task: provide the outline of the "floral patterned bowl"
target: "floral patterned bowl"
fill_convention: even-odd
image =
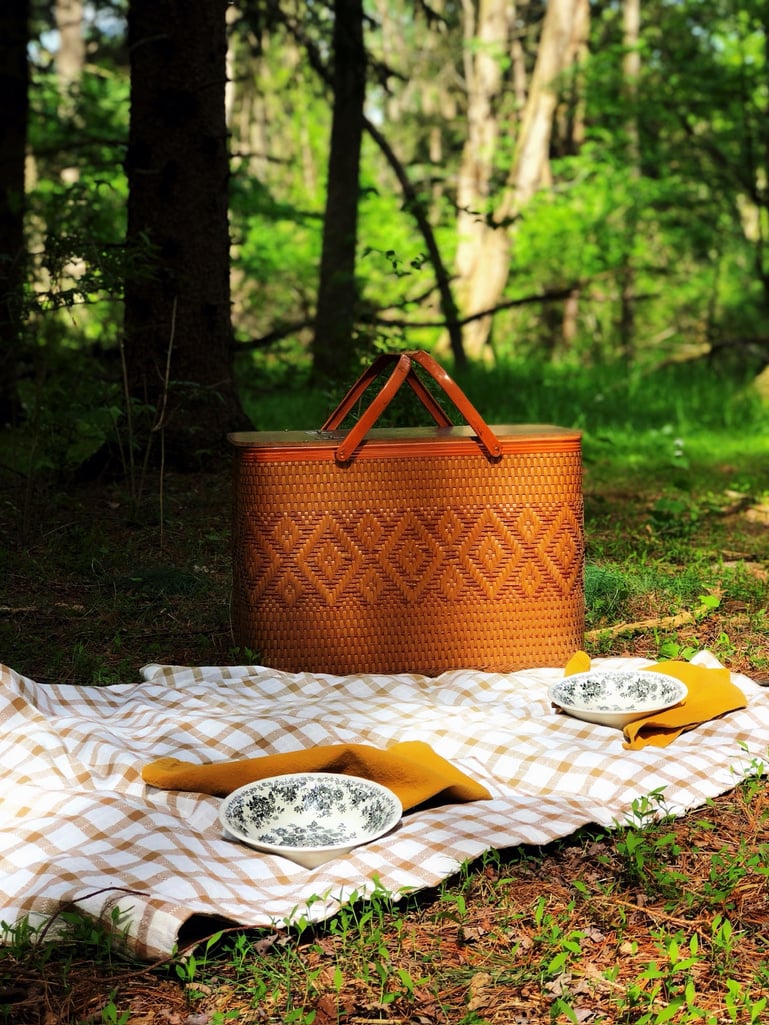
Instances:
[[[265,853],[280,855],[308,868],[315,867],[388,833],[400,820],[403,806],[397,796],[385,786],[363,778],[334,773],[306,772],[266,778],[242,786],[223,799],[218,817],[227,835]]]
[[[597,670],[566,677],[549,688],[548,695],[555,708],[581,720],[623,729],[628,723],[679,704],[687,697],[687,687],[675,677],[646,670]]]

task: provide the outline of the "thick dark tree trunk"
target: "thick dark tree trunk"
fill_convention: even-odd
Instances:
[[[354,333],[357,299],[355,275],[358,213],[360,153],[363,129],[366,76],[366,56],[363,37],[363,10],[361,0],[335,0],[333,92],[334,102],[328,170],[328,179],[313,355],[313,371],[317,379],[330,379],[349,375],[356,344]]]
[[[127,166],[129,189],[127,242],[134,270],[127,276],[125,310],[125,356],[130,393],[150,410],[149,424],[164,441],[167,461],[180,466],[194,464],[204,454],[221,450],[227,430],[247,426],[232,375],[233,350],[230,305],[228,201],[229,160],[225,119],[226,0],[130,0],[129,41],[131,60],[131,109]]]
[[[22,345],[24,293],[26,254],[24,235],[24,177],[28,108],[29,76],[27,54],[29,11],[29,0],[15,0],[11,3],[0,3],[0,95],[3,99],[3,113],[0,119],[0,426],[17,422],[20,415],[17,392],[18,362]]]

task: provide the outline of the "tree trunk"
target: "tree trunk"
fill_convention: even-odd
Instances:
[[[131,269],[126,280],[125,313],[125,351],[127,380],[131,396],[150,411],[141,440],[148,443],[151,432],[162,440],[167,463],[183,467],[198,464],[201,458],[224,448],[226,431],[247,426],[233,378],[233,344],[230,307],[228,197],[229,165],[225,119],[226,0],[132,0],[129,13],[129,43],[131,58],[131,112],[126,166],[129,182],[127,243]]]
[[[452,290],[450,276],[444,263],[436,237],[428,217],[425,204],[408,177],[406,171],[384,136],[368,118],[364,118],[364,125],[368,134],[378,146],[391,168],[397,179],[403,194],[404,204],[409,210],[422,236],[434,273],[451,351],[457,368],[464,369],[467,363],[463,346],[459,315]]]
[[[336,0],[333,39],[333,85],[334,105],[332,122],[322,249],[313,350],[313,376],[320,381],[348,376],[353,362],[356,344],[354,329],[358,296],[355,275],[357,236],[360,152],[362,139],[366,80],[366,55],[363,37],[363,10],[361,0]]]
[[[551,149],[560,156],[573,155],[579,152],[585,137],[586,96],[584,67],[588,56],[588,46],[590,23],[590,0],[578,0],[569,47],[564,59],[564,69],[572,69],[560,100],[554,126],[557,136]]]
[[[639,47],[640,37],[640,0],[623,0],[623,44],[624,52],[622,66],[624,96],[630,111],[625,127],[627,137],[628,157],[631,177],[637,179],[640,175],[639,135],[636,114],[638,82],[641,68]],[[625,222],[623,259],[619,272],[619,332],[621,353],[626,360],[631,360],[634,346],[636,311],[636,276],[633,261],[633,252],[638,220],[635,204],[631,200]]]
[[[566,67],[568,58],[581,50],[575,43],[577,28],[584,25],[584,0],[548,0],[535,65],[517,135],[515,155],[501,200],[492,214],[479,257],[463,278],[463,294],[466,298],[465,312],[481,309],[492,309],[499,301],[506,285],[509,269],[511,240],[515,221],[526,204],[538,189],[550,183],[549,151],[552,128],[558,100],[558,77]],[[491,315],[478,320],[472,334],[465,335],[465,346],[468,356],[476,359],[482,355],[491,330]]]
[[[0,120],[0,427],[18,422],[20,411],[17,390],[18,364],[22,347],[26,251],[24,234],[25,182],[25,154],[28,112],[29,75],[27,53],[29,18],[29,0],[0,4],[0,94],[3,98],[4,113]]]
[[[499,135],[499,102],[503,81],[502,64],[509,51],[515,6],[506,0],[477,0],[464,0],[463,9],[465,38],[463,55],[467,96],[467,133],[462,155],[457,184],[457,250],[455,262],[458,282],[456,290],[460,307],[466,316],[489,308],[502,291],[507,274],[504,230],[493,222],[492,182]],[[464,351],[470,359],[480,357],[490,332],[490,317],[484,317],[467,323],[463,331]]]
[[[568,52],[564,61],[564,67],[574,69],[569,79],[567,92],[559,104],[554,126],[558,137],[552,149],[562,156],[578,154],[585,139],[586,96],[583,69],[587,58],[590,20],[590,9],[589,0],[579,0]],[[577,340],[579,323],[580,289],[574,288],[562,305],[562,320],[558,350],[569,352]]]
[[[557,78],[566,69],[568,57],[581,51],[575,43],[575,27],[584,25],[584,0],[550,0],[547,5],[534,69],[516,143],[515,157],[507,182],[507,189],[498,213],[498,220],[512,221],[540,187],[550,185],[550,141],[559,93]]]
[[[59,37],[59,41],[55,56],[55,64],[60,91],[64,97],[70,88],[80,81],[85,61],[85,41],[83,33],[83,0],[55,0],[55,19]]]

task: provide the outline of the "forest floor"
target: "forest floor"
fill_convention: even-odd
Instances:
[[[141,1025],[218,1025],[223,1022],[416,1023],[649,1022],[758,1022],[769,992],[769,884],[769,795],[759,776],[682,819],[652,824],[639,812],[638,834],[587,832],[541,850],[507,852],[478,862],[439,889],[376,911],[375,920],[355,910],[306,936],[241,936],[228,953],[152,966],[128,963],[82,932],[47,952],[13,934],[0,958],[0,1020],[22,1025],[78,1022]],[[144,663],[237,664],[243,661],[230,630],[230,469],[215,472],[151,477],[139,499],[121,482],[75,482],[63,490],[6,478],[0,487],[0,661],[36,680],[98,685],[136,681]],[[729,477],[703,495],[671,498],[660,485],[596,484],[587,473],[586,524],[592,605],[586,647],[592,655],[680,656],[707,647],[732,669],[769,682],[769,494],[766,488],[736,489]]]

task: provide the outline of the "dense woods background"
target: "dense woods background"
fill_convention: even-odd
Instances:
[[[258,391],[286,381],[333,387],[379,346],[432,348],[455,365],[512,359],[625,366],[704,357],[718,360],[718,372],[758,375],[769,360],[769,116],[769,4],[764,0],[435,0],[341,0],[313,5],[300,0],[93,0],[26,0],[4,5],[0,17],[3,118],[0,135],[0,418],[5,426],[2,461],[25,473],[36,463],[73,471],[98,451],[119,452],[125,466],[162,440],[165,458],[180,465],[219,447],[226,430],[258,420]]]

